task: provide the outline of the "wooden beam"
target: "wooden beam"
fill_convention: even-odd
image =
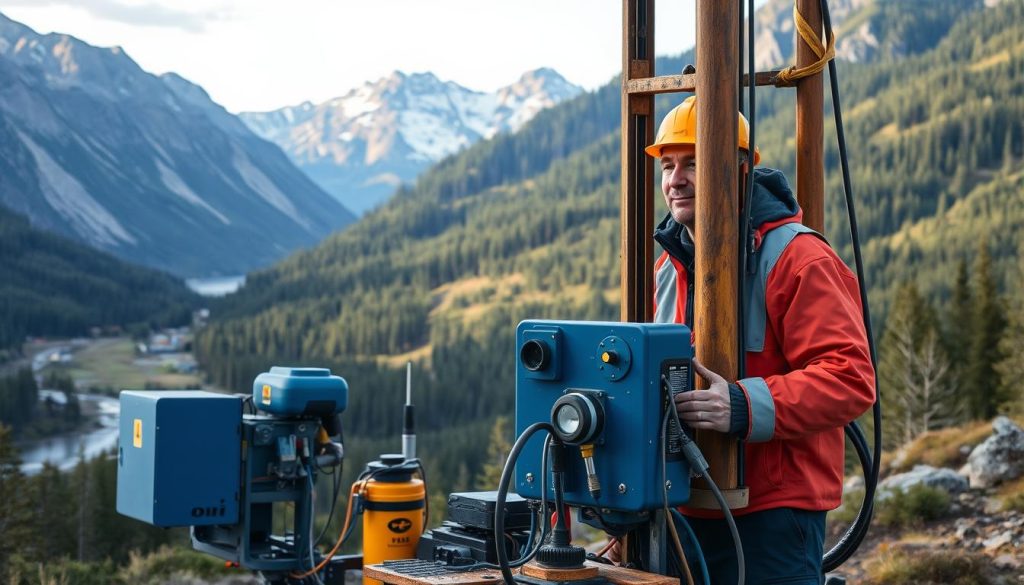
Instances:
[[[621,121],[621,168],[622,172],[620,225],[621,233],[620,266],[621,287],[620,318],[628,322],[649,322],[653,317],[653,247],[652,232],[654,197],[652,185],[653,160],[642,151],[654,138],[654,95],[631,95],[626,92],[626,84],[636,78],[646,78],[654,75],[654,0],[623,0],[623,30],[622,75],[623,87]]]
[[[824,234],[824,169],[823,144],[823,75],[819,73],[802,79],[797,83],[796,118],[796,157],[798,202],[803,211],[803,224]],[[819,0],[797,0],[797,9],[815,31],[822,31],[822,19]],[[800,37],[798,33],[794,33],[798,68],[812,64],[819,59]]]
[[[693,93],[696,88],[696,74],[681,74],[653,77],[633,78],[624,83],[625,93],[631,95],[641,95],[684,92]],[[760,86],[772,86],[776,84],[776,80],[779,70],[768,71],[755,73],[755,85]],[[743,79],[743,85],[747,86],[749,82],[749,74],[744,74]]]
[[[738,191],[738,120],[737,103],[738,59],[736,41],[738,30],[738,3],[715,0],[697,0],[696,70],[697,118],[695,227],[696,271],[694,325],[697,357],[710,369],[731,380],[736,380],[738,373],[737,337]],[[696,440],[710,466],[710,474],[722,491],[735,491],[738,486],[738,447],[736,439],[726,434],[709,431],[698,431]],[[701,379],[701,387],[706,388],[708,381]]]

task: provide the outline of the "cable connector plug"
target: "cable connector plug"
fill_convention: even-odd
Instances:
[[[588,490],[595,500],[599,500],[601,496],[601,488],[599,479],[597,475],[593,458],[594,452],[594,444],[590,443],[588,444],[580,445],[580,451],[586,469]]]

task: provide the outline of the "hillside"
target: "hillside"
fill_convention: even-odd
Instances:
[[[515,134],[499,136],[446,159],[353,227],[271,268],[250,275],[247,287],[217,308],[217,321],[197,340],[201,361],[218,383],[240,389],[270,363],[328,364],[345,373],[352,384],[351,423],[357,436],[381,438],[398,434],[398,418],[386,404],[400,402],[401,374],[392,368],[411,358],[427,367],[420,400],[426,428],[437,429],[509,412],[512,402],[512,331],[520,318],[617,318],[618,287],[619,86],[615,82],[544,112]],[[1020,191],[1024,32],[1024,2],[1016,1],[965,12],[942,38],[897,61],[840,65],[847,132],[874,313],[882,324],[889,297],[902,279],[918,276],[928,297],[945,298],[957,261],[974,253],[977,241],[987,236],[1000,272],[1005,272],[1014,253],[1023,215]],[[794,173],[793,90],[762,89],[758,95],[758,135],[764,164]],[[827,232],[844,257],[851,259],[833,130],[827,130]],[[658,61],[658,72],[677,72],[693,55]],[[905,6],[904,19],[913,23],[916,3],[893,3],[886,10]],[[665,98],[656,107],[663,113],[679,98]],[[437,463],[449,478],[458,474],[451,464]]]
[[[119,48],[96,48],[67,35],[40,35],[0,14],[0,204],[28,217],[34,227],[61,234],[133,262],[190,277],[238,274],[274,262],[298,248],[311,246],[330,232],[351,222],[355,217],[298,170],[277,147],[255,136],[243,123],[213,102],[201,88],[172,73],[158,77],[145,72]]]
[[[830,0],[828,6],[835,26],[837,59],[846,63],[895,62],[931,49],[944,38],[952,25],[964,14],[981,8],[985,4],[996,4],[991,0],[957,0],[953,2],[935,2],[928,0]],[[759,71],[790,63],[794,60],[794,43],[793,2],[786,0],[769,0],[758,10],[756,24],[756,63]]]
[[[26,336],[87,336],[91,327],[129,326],[133,324],[176,325],[189,323],[192,309],[199,299],[179,280],[162,272],[129,264],[65,238],[32,228],[25,218],[0,207],[0,350],[21,344]]]

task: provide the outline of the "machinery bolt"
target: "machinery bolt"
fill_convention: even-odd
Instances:
[[[627,490],[627,488],[626,484],[622,483],[621,482],[618,486],[618,492],[621,494],[625,494]]]
[[[527,473],[525,477],[527,483],[531,483],[531,485],[534,481],[534,475],[531,473]]]
[[[301,424],[298,426],[298,430],[300,433],[304,433],[306,430],[306,426],[305,424]]]
[[[666,489],[670,490],[672,487],[672,482],[669,480],[668,480],[664,483],[666,483]]]

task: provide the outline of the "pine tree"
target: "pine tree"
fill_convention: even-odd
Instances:
[[[945,426],[957,420],[961,411],[955,385],[949,373],[950,361],[938,340],[937,319],[934,310],[920,294],[915,284],[908,282],[899,290],[881,342],[879,374],[887,416],[885,439],[890,446],[904,444],[924,432]]]
[[[26,488],[27,481],[20,469],[20,462],[13,444],[11,428],[0,425],[0,577],[7,577],[12,557],[24,555],[33,551],[36,535],[33,530],[32,507],[28,498],[29,492]]]
[[[44,557],[69,557],[76,552],[74,489],[70,482],[70,475],[62,473],[54,466],[46,464],[38,475],[32,478],[32,482],[35,486],[34,516],[36,533],[40,535],[41,545]]]
[[[1000,376],[1000,386],[999,397],[1001,401],[1009,405],[1012,412],[1024,412],[1024,240],[1019,247],[1018,260],[1015,278],[1017,286],[1013,287],[1015,294],[1008,299],[1007,326],[999,343],[999,349],[1003,358],[995,367]]]
[[[947,355],[954,356],[969,356],[972,352],[971,347],[972,337],[968,332],[972,329],[973,317],[973,307],[968,265],[966,259],[961,258],[957,266],[949,310],[950,319],[944,320],[945,330],[944,338]],[[967,387],[966,370],[967,360],[961,359],[955,361],[952,374],[956,385],[964,393]]]
[[[508,416],[498,416],[491,431],[486,460],[476,480],[477,489],[486,490],[497,489],[504,466],[512,446],[509,438],[511,434]]]
[[[969,397],[969,412],[975,419],[988,419],[995,415],[1000,405],[999,391],[1000,379],[994,365],[1002,360],[999,344],[1006,326],[1003,305],[992,270],[992,262],[986,240],[980,244],[974,279],[974,295],[973,319],[969,333],[971,337],[971,343],[966,370],[966,383],[964,389]]]

